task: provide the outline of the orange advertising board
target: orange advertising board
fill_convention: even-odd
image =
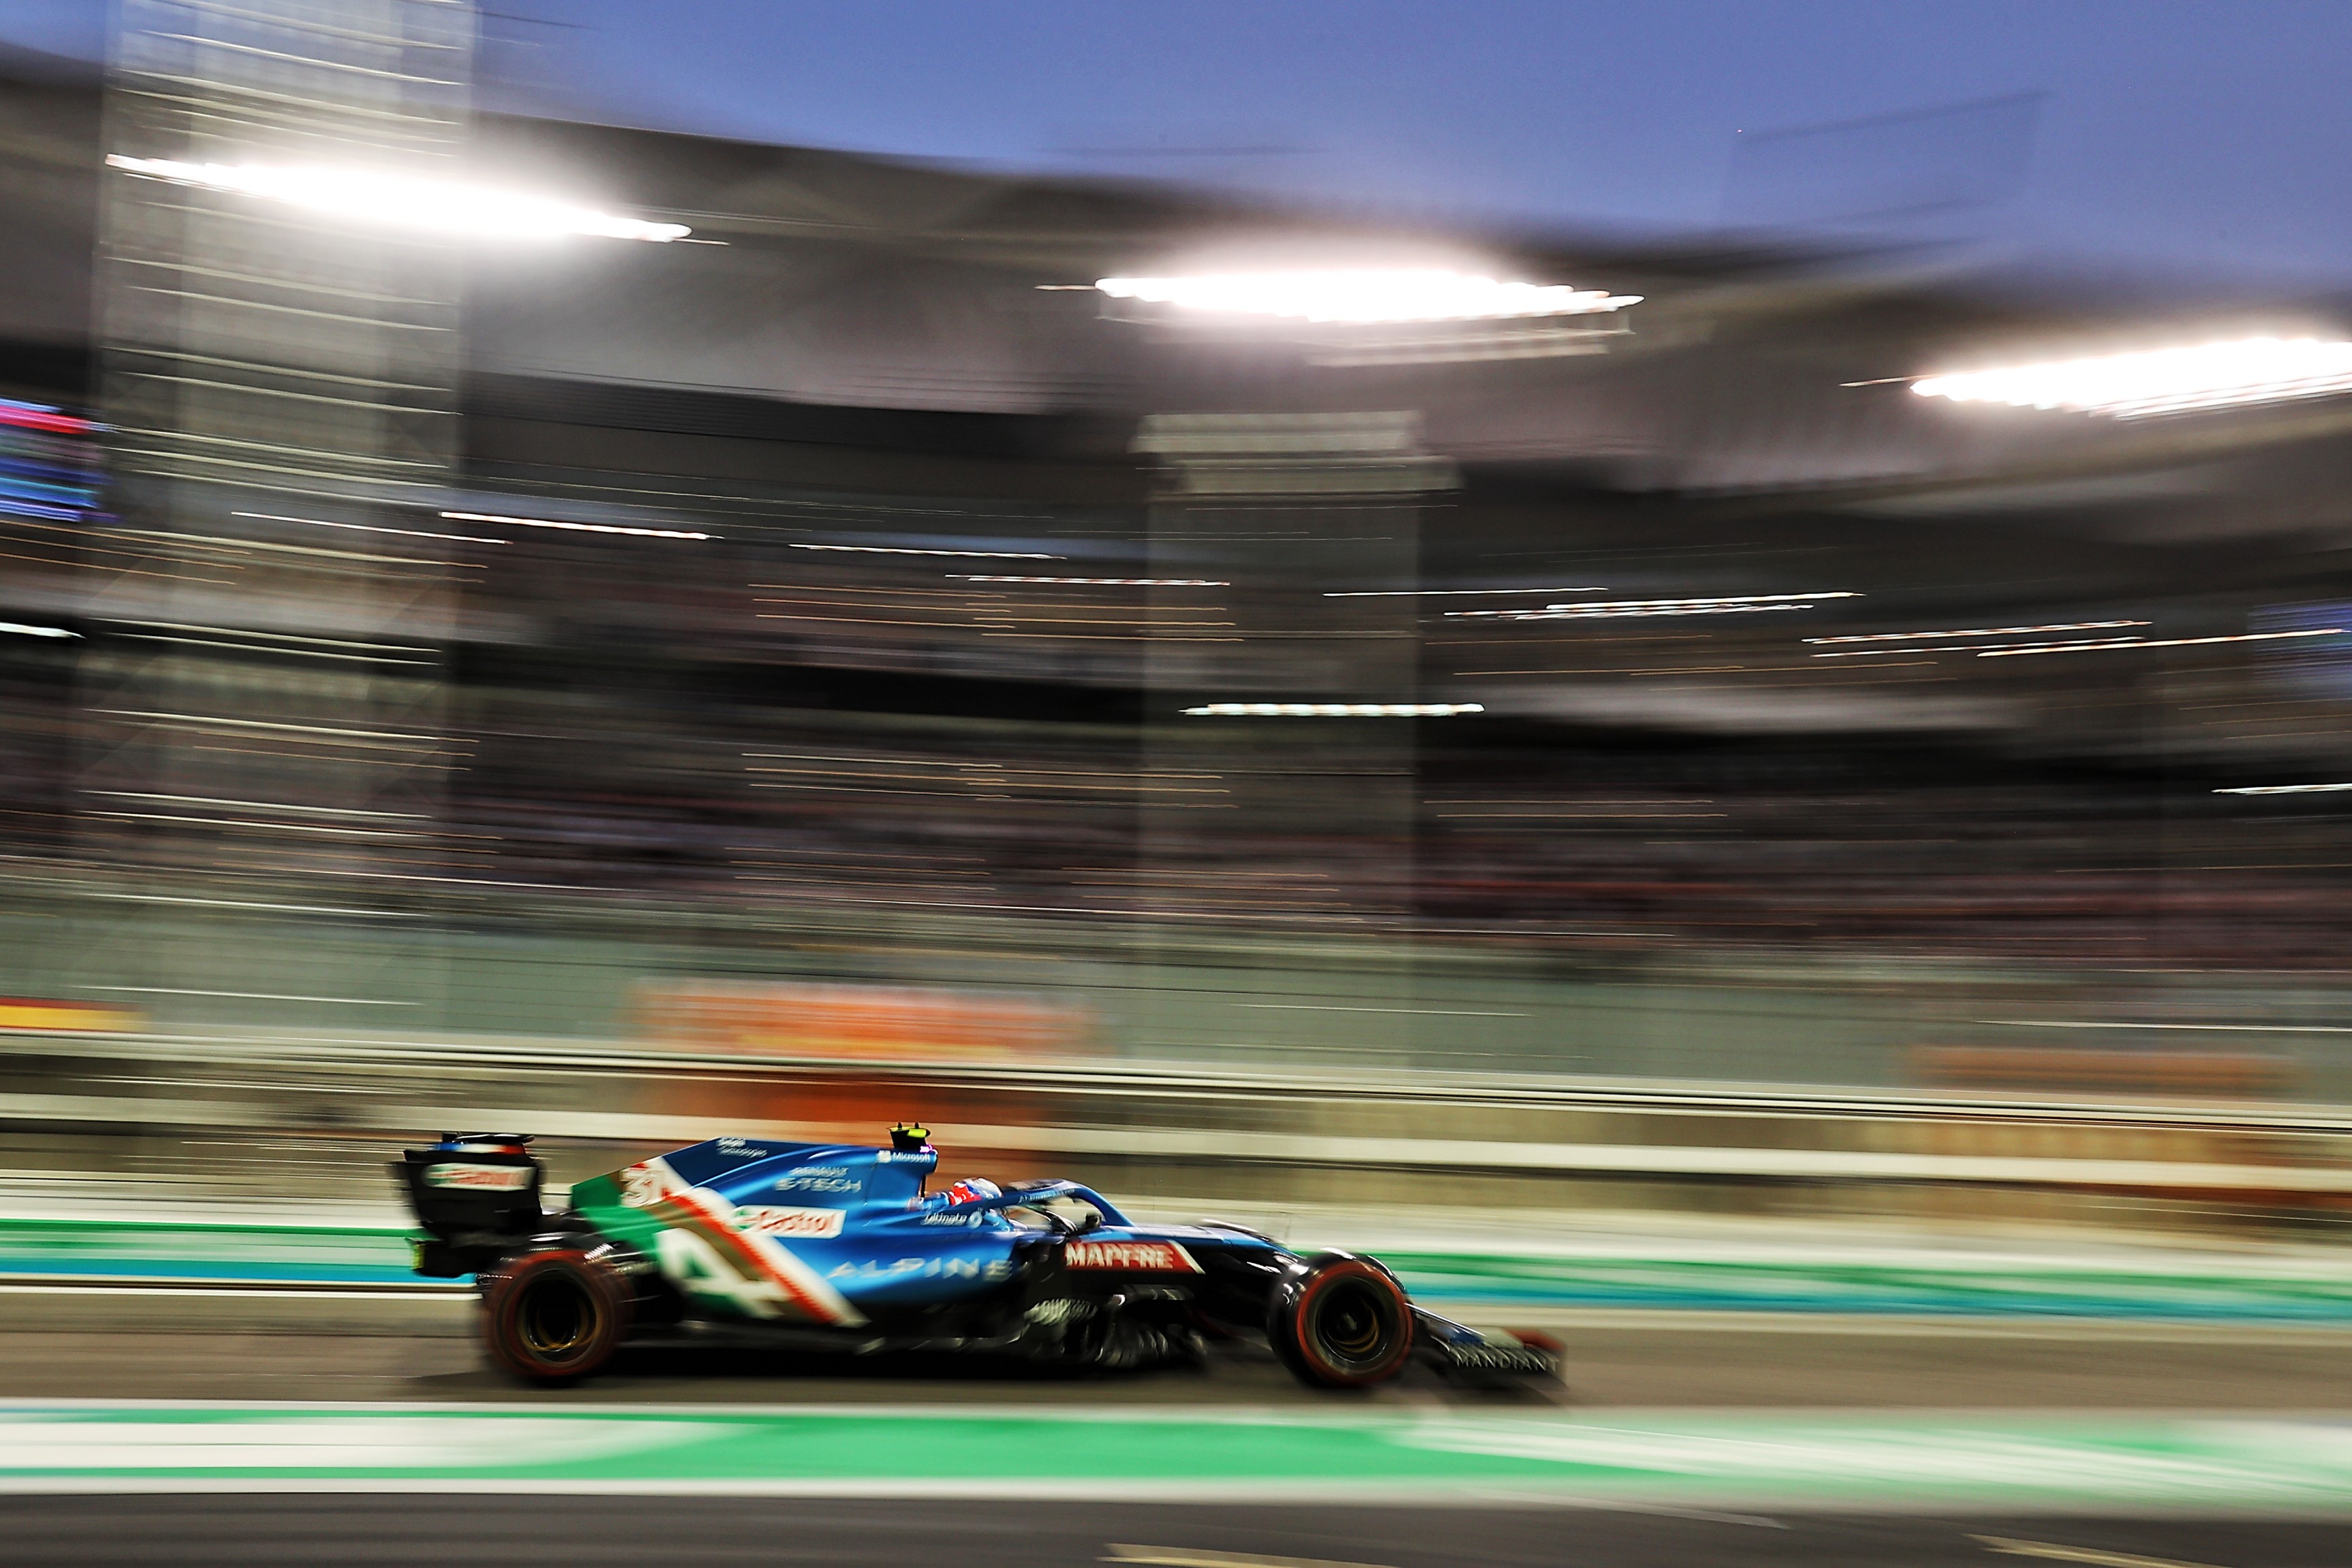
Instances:
[[[1093,1019],[1085,1008],[1031,998],[944,988],[807,983],[691,980],[641,984],[634,993],[633,1009],[639,1039],[676,1049],[844,1061],[877,1062],[998,1058],[1006,1060],[1083,1053],[1093,1040]]]
[[[145,1020],[138,1011],[107,1004],[78,1001],[0,997],[0,1031],[66,1033],[124,1032],[138,1030]]]

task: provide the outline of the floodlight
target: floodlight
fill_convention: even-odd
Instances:
[[[278,167],[192,162],[109,154],[105,163],[132,175],[282,202],[371,225],[492,238],[550,238],[574,235],[666,243],[688,236],[688,226],[621,217],[551,198],[452,181],[427,179],[362,169],[319,166]]]
[[[2330,395],[2352,390],[2352,341],[2260,337],[2197,346],[1921,378],[1911,384],[1916,394],[1963,402],[1987,402],[2135,418]]]
[[[1117,277],[1099,279],[1094,287],[1107,296],[1208,314],[1265,316],[1323,323],[1380,323],[1517,319],[1603,313],[1640,302],[1642,297],[1515,281],[1435,268],[1356,268],[1220,273],[1167,277]]]

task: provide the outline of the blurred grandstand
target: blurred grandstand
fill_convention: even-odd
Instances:
[[[1683,244],[1430,230],[1161,187],[1018,177],[614,128],[478,116],[474,163],[687,225],[705,243],[477,251],[461,281],[446,481],[335,538],[256,488],[209,480],[210,527],[142,522],[120,390],[140,350],[109,336],[99,79],[18,56],[0,93],[0,366],[4,620],[0,789],[23,994],[136,1006],[163,1024],[616,1035],[644,976],[893,979],[1129,993],[1121,974],[1202,963],[1345,976],[1357,943],[1381,993],[1354,1020],[1255,1014],[1258,1035],[1115,999],[1105,1051],[1205,1055],[1308,1043],[1341,1057],[1709,1076],[1706,1048],[1602,1050],[1592,1029],[1480,1022],[1467,998],[1527,988],[1771,972],[1837,1009],[1936,977],[1946,988],[1832,1050],[1816,1012],[1723,1048],[1716,1076],[1899,1082],[1976,1019],[2000,987],[2068,984],[2067,1017],[2095,1020],[2123,976],[2166,977],[2184,1048],[2231,1043],[2205,1021],[2269,1019],[2301,1060],[2239,1085],[2352,1098],[2322,1039],[2347,927],[2337,795],[2216,793],[2346,777],[2343,466],[2352,402],[2317,398],[2144,422],[1950,407],[1904,384],[1930,369],[2327,325],[2331,302],[2169,300],[1738,237]],[[1454,259],[1642,298],[1604,330],[1197,330],[1089,287],[1188,256]],[[1188,706],[1299,703],[1476,706],[1450,718],[1185,715]],[[360,614],[394,582],[430,611]],[[402,782],[352,793],[352,768],[382,766]]]

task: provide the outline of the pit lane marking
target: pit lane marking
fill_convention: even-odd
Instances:
[[[2101,1568],[2214,1568],[2214,1565],[2061,1544],[1980,1535],[1969,1537],[1993,1552],[2097,1565]]]
[[[227,1281],[217,1284],[182,1278],[164,1278],[149,1282],[133,1276],[100,1275],[66,1278],[0,1280],[0,1294],[156,1297],[203,1297],[389,1301],[472,1300],[475,1287],[459,1282],[323,1282]]]

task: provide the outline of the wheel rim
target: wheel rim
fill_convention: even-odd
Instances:
[[[1343,1280],[1327,1286],[1315,1305],[1311,1327],[1315,1343],[1325,1359],[1339,1371],[1354,1373],[1378,1366],[1391,1354],[1396,1339],[1398,1318],[1392,1299],[1369,1281]]]
[[[527,1282],[516,1305],[514,1321],[520,1345],[534,1361],[562,1363],[578,1358],[591,1347],[602,1324],[602,1311],[593,1296],[577,1279],[557,1273]]]

